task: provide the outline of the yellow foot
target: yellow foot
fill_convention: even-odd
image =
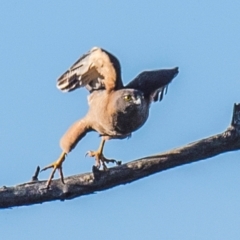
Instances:
[[[59,171],[61,180],[64,185],[64,178],[62,168],[62,164],[64,161],[67,154],[64,151],[57,160],[53,163],[43,168],[41,171],[44,171],[50,168],[53,168],[52,172],[47,182],[46,186],[48,189],[54,176],[54,174],[58,168]]]
[[[103,154],[98,151],[88,151],[85,156],[87,155],[91,157],[95,157],[96,165],[97,168],[99,169],[101,166],[102,165],[104,170],[107,170],[106,162],[107,164],[110,163],[116,163],[117,165],[121,165],[121,161],[117,161],[113,159],[107,159]]]

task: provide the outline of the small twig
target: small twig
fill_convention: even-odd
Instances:
[[[38,179],[39,171],[40,173],[40,168],[38,165],[33,176],[32,177],[31,181],[33,182],[40,181]]]

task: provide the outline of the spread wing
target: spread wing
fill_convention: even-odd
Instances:
[[[139,74],[139,75],[124,87],[129,88],[133,88],[139,90],[143,92],[145,97],[149,98],[153,101],[161,101],[163,97],[164,93],[164,89],[166,94],[168,85],[172,80],[178,73],[178,67],[175,68],[171,69],[158,70],[150,71],[145,71]]]
[[[62,91],[67,92],[72,91],[78,88],[85,87],[91,92],[95,90],[104,89],[110,91],[122,88],[123,86],[121,78],[121,73],[120,64],[117,58],[108,52],[98,47],[94,47],[87,53],[81,57],[63,74],[57,79],[57,88]]]

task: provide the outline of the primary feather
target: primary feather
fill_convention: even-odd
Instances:
[[[120,68],[120,64],[116,57],[104,50],[98,47],[94,47],[86,54],[81,57],[63,74],[58,78],[57,83],[57,88],[64,92],[69,92],[81,87],[86,87],[90,92],[94,90],[104,89],[109,90],[121,88],[123,86],[122,84]]]
[[[161,101],[163,97],[164,91],[164,89],[166,94],[167,87],[168,85],[172,80],[178,73],[178,67],[171,69],[157,70],[149,71],[145,71],[141,73],[134,79],[129,83],[126,86],[126,88],[131,88],[139,90],[143,92],[145,97],[147,98],[151,97],[153,101]]]

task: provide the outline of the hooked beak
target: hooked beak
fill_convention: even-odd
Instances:
[[[135,104],[140,105],[141,103],[141,98],[139,97],[137,97],[134,101]]]

